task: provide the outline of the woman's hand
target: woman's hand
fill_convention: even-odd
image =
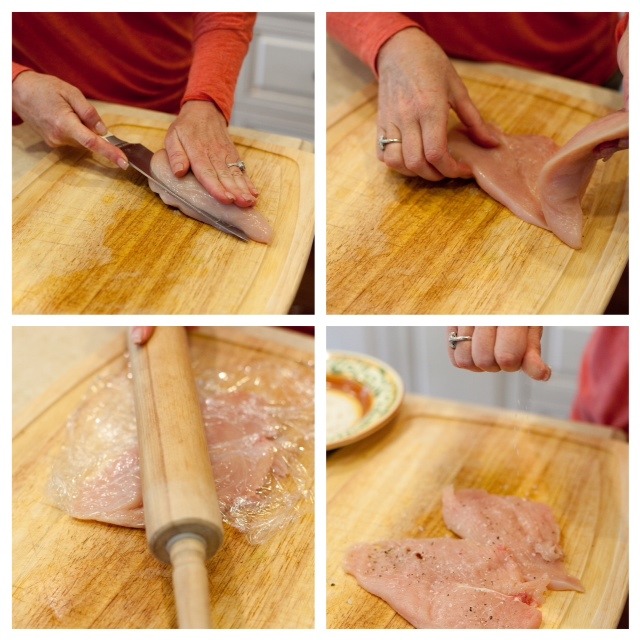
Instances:
[[[444,178],[471,177],[471,170],[466,164],[458,162],[449,153],[447,142],[448,115],[450,107],[454,110],[476,143],[486,147],[496,147],[500,142],[491,132],[468,95],[466,88],[443,50],[430,38],[417,28],[408,28],[397,33],[384,44],[378,53],[377,64],[379,78],[378,117],[378,136],[401,139],[401,143],[390,143],[383,150],[378,147],[378,158],[391,168],[407,176],[418,176],[435,182]]]
[[[31,71],[24,71],[15,78],[12,85],[12,108],[21,118],[37,131],[50,147],[68,146],[83,147],[103,157],[125,170],[128,166],[127,158],[121,150],[107,142],[101,136],[107,134],[107,129],[96,110],[76,87],[56,77]]]
[[[130,332],[131,338],[133,343],[141,346],[148,342],[151,337],[155,331],[156,326],[135,326],[130,328]],[[198,327],[187,327],[186,326],[187,330],[192,330]]]
[[[213,103],[204,101],[187,101],[181,109],[180,113],[167,132],[165,146],[171,167],[176,176],[182,177],[191,169],[197,179],[208,192],[219,201],[225,204],[234,203],[241,207],[253,206],[259,193],[246,173],[235,167],[226,166],[241,159],[227,132],[227,124],[225,118]]]
[[[472,340],[458,342],[455,349],[449,348],[449,358],[455,367],[477,372],[496,372],[503,371],[512,372],[521,370],[534,380],[547,381],[551,375],[551,368],[542,360],[541,347],[542,327],[464,327],[448,327],[448,334],[455,331],[458,336],[472,336]]]
[[[617,53],[617,59],[619,68],[623,76],[623,81],[622,86],[625,104],[625,110],[628,111],[629,105],[629,28],[627,27],[618,44]]]

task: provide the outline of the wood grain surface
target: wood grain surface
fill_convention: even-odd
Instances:
[[[336,452],[327,460],[327,564],[327,627],[332,628],[412,628],[382,600],[366,592],[341,568],[345,552],[352,543],[411,537],[455,536],[445,527],[441,512],[442,488],[451,483],[457,488],[481,488],[497,494],[514,495],[548,504],[560,524],[568,571],[582,579],[586,592],[547,592],[547,599],[542,606],[543,628],[616,628],[628,591],[628,444],[613,437],[612,430],[512,412],[498,411],[409,395],[394,423],[367,439]]]
[[[93,313],[97,314],[136,313],[286,313],[295,295],[310,251],[314,232],[313,205],[313,155],[307,152],[235,135],[235,143],[261,193],[258,207],[274,228],[274,242],[269,246],[254,242],[245,243],[171,210],[148,188],[146,179],[131,168],[125,173],[86,152],[68,148],[52,151],[13,184],[13,309],[15,313]],[[145,117],[108,115],[104,118],[112,133],[130,142],[141,142],[154,151],[162,147],[167,124],[165,114],[146,113]]]
[[[53,460],[64,439],[66,418],[76,408],[96,374],[121,369],[125,346],[124,333],[109,347],[88,356],[85,366],[77,369],[16,419],[13,451],[13,628],[171,628],[176,626],[170,568],[158,562],[148,550],[144,532],[91,521],[77,521],[45,502],[44,496]],[[225,525],[225,540],[219,552],[207,563],[213,622],[217,628],[310,628],[314,620],[314,534],[313,513],[308,513],[264,544],[252,545],[237,531]],[[313,339],[279,329],[210,328],[200,330],[190,338],[197,344],[200,362],[211,356],[218,365],[241,358],[248,364],[267,362],[300,370],[300,375],[308,376],[313,366]],[[313,465],[313,453],[309,452],[305,464]]]
[[[376,86],[370,86],[330,112],[327,145],[327,305],[328,313],[405,314],[446,313],[602,313],[628,260],[628,152],[619,153],[608,163],[599,163],[582,204],[585,212],[584,246],[579,252],[566,246],[551,233],[524,223],[478,188],[474,181],[454,180],[432,184],[418,178],[406,178],[386,168],[375,156],[377,100]],[[471,95],[484,117],[509,133],[547,135],[562,145],[586,124],[609,112],[603,106],[518,80],[462,69],[461,73]]]

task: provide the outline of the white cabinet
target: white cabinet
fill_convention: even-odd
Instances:
[[[234,112],[231,121],[234,125],[293,136],[313,141],[314,129],[314,13],[259,13],[255,26],[253,40],[243,65],[236,91]]]

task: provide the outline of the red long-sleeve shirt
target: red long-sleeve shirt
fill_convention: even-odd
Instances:
[[[579,382],[579,387],[572,410],[572,419],[606,425],[626,431],[629,427],[629,327],[599,327],[595,331],[590,340],[583,356]]]
[[[231,115],[236,82],[251,39],[256,13],[13,13],[13,54],[12,79],[27,69],[57,76],[80,89],[86,97],[177,114],[182,103],[187,100],[205,100],[214,102],[228,121]]]
[[[402,13],[363,12],[359,13],[327,13],[328,33],[376,72],[376,61],[379,50],[386,41],[401,30],[411,27],[420,28],[438,43],[449,56],[478,61],[502,62],[563,76],[595,84],[604,84],[613,77],[617,69],[615,31],[619,18],[616,13]]]

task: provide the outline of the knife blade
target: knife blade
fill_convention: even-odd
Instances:
[[[120,139],[113,135],[108,135],[103,138],[120,149],[125,153],[131,166],[143,175],[171,194],[176,199],[198,215],[184,214],[210,225],[219,230],[236,237],[246,242],[250,239],[243,230],[220,219],[208,212],[192,204],[154,176],[151,170],[151,160],[154,154],[151,150],[139,143],[129,143]]]

